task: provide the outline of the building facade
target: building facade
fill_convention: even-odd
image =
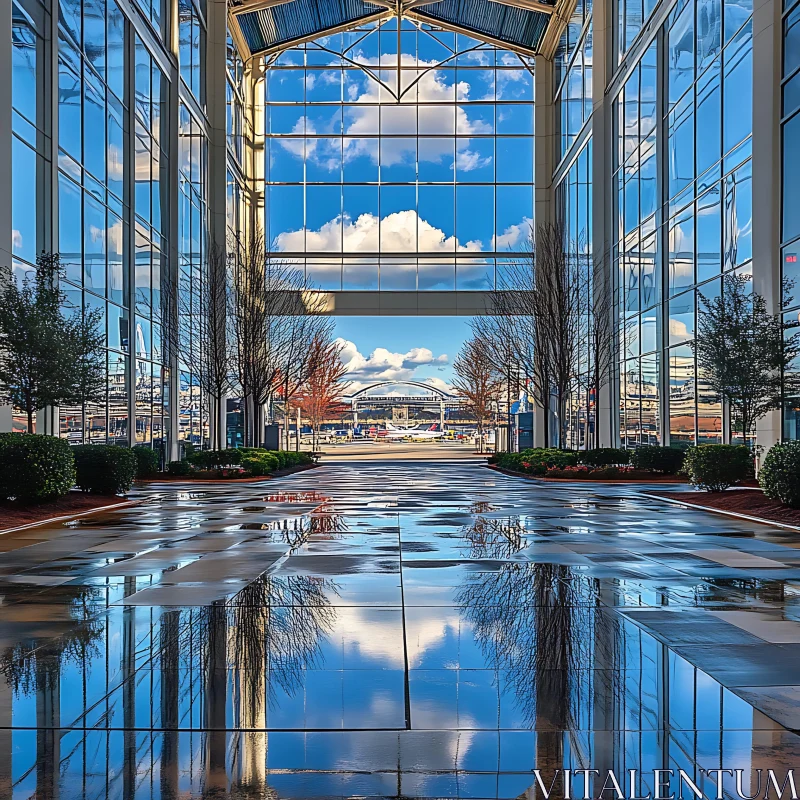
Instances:
[[[0,0],[2,21],[0,106],[0,185],[0,265],[20,280],[43,249],[61,253],[68,302],[101,310],[106,339],[107,389],[104,400],[82,408],[49,409],[37,417],[37,430],[83,441],[177,446],[183,439],[202,446],[226,414],[206,397],[184,349],[171,346],[175,322],[191,349],[213,245],[227,247],[259,225],[272,256],[300,265],[310,287],[325,293],[331,314],[466,315],[486,312],[486,293],[499,284],[505,264],[519,258],[534,223],[563,218],[567,252],[591,274],[586,297],[586,322],[601,307],[616,331],[606,380],[573,397],[569,433],[572,446],[718,443],[732,439],[726,411],[709,393],[690,348],[704,301],[718,294],[724,274],[747,274],[775,312],[799,322],[800,184],[800,5],[767,0],[594,0],[365,3],[359,0],[224,3],[213,0]],[[800,398],[786,396],[783,407],[758,423],[758,444],[800,437]],[[25,429],[24,417],[2,407],[0,429]],[[593,369],[587,350],[579,370]]]

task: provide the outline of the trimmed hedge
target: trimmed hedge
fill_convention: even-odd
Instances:
[[[209,450],[197,451],[188,456],[187,461],[198,469],[208,470],[241,465],[243,455],[243,451],[236,449],[226,449],[224,450]]]
[[[283,450],[271,451],[254,448],[243,448],[239,451],[243,453],[241,464],[246,471],[255,476],[263,476],[279,470],[292,468],[298,466],[309,465],[314,462],[309,453]]]
[[[779,501],[792,508],[800,508],[800,440],[775,445],[769,450],[759,473],[759,483],[766,497]]]
[[[252,452],[245,455],[242,459],[242,465],[246,472],[254,476],[265,476],[279,469],[279,461],[272,453],[265,451],[259,452]]]
[[[34,434],[2,433],[0,437],[0,500],[14,499],[25,504],[49,501],[67,494],[75,483],[76,473],[74,455],[67,441],[53,436]]]
[[[722,491],[752,475],[753,471],[753,457],[749,448],[743,445],[702,445],[687,449],[682,472],[689,477],[691,483],[707,491],[716,492]]]
[[[678,448],[655,446],[642,446],[631,450],[630,463],[633,468],[639,470],[647,470],[671,475],[679,473],[683,465],[686,451]]]
[[[516,453],[499,453],[489,458],[490,462],[502,468],[527,474],[542,475],[550,467],[564,468],[578,465],[578,453],[552,448],[533,448]]]
[[[171,461],[167,466],[167,474],[175,476],[188,476],[193,472],[192,465],[186,460],[179,460],[177,461]]]
[[[129,490],[137,472],[137,457],[132,449],[114,445],[80,445],[72,448],[75,458],[78,485],[82,491],[105,495],[122,494]]]
[[[620,448],[599,448],[591,450],[578,452],[579,463],[591,467],[608,467],[624,466],[629,464],[631,451]]]
[[[143,478],[151,477],[159,472],[160,462],[160,455],[158,451],[146,445],[138,445],[131,448],[137,460],[136,478]]]

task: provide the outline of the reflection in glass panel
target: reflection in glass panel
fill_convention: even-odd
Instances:
[[[695,362],[693,354],[690,348],[684,346],[671,349],[669,353],[669,389],[670,393],[669,404],[670,442],[671,446],[682,445],[695,445]]]

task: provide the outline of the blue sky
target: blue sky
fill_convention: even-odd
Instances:
[[[452,364],[462,344],[470,336],[469,317],[338,317],[336,321],[335,335],[348,343],[342,356],[352,369],[348,377],[353,383],[353,388],[359,388],[380,380],[404,379],[433,383],[440,386],[450,383],[452,376]]]

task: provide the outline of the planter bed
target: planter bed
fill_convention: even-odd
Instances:
[[[94,495],[75,490],[55,501],[36,505],[20,506],[12,502],[0,502],[0,513],[2,517],[0,532],[19,527],[44,522],[56,518],[75,516],[102,510],[106,507],[123,504],[131,504],[135,501],[128,501],[123,497],[115,495]]]
[[[520,477],[535,481],[559,483],[581,482],[590,484],[597,483],[607,483],[626,484],[649,483],[684,484],[688,482],[685,477],[652,473],[636,473],[636,477],[618,478],[596,477],[588,477],[577,472],[574,477],[551,477],[544,475],[536,475],[509,470],[492,465],[488,465],[490,469],[515,477]]]
[[[730,489],[725,491],[716,493],[699,491],[685,492],[677,492],[660,495],[663,499],[677,501],[718,511],[728,512],[761,518],[767,522],[772,521],[800,527],[800,509],[792,509],[778,501],[766,498],[760,489]]]

